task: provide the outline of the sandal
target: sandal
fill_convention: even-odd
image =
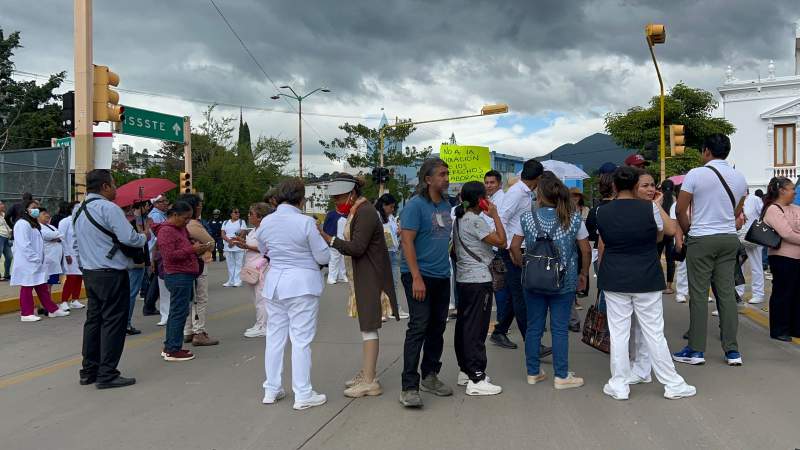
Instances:
[[[668,288],[663,291],[663,294],[670,295],[675,293],[675,292],[672,288]]]

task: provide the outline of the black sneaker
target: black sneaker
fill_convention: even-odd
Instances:
[[[502,348],[511,349],[515,349],[519,346],[510,340],[506,334],[500,333],[492,333],[490,337],[490,341],[494,344]]]
[[[135,378],[128,378],[119,376],[114,379],[110,381],[106,382],[100,382],[96,383],[96,389],[107,389],[124,387],[132,385],[136,383]]]
[[[569,330],[569,331],[577,333],[581,332],[581,328],[580,323],[576,323],[574,324],[570,324],[568,328]]]
[[[422,408],[423,404],[420,394],[418,390],[403,390],[399,400],[401,404],[405,407],[410,408]]]
[[[540,345],[540,358],[546,357],[552,354],[552,347],[548,347],[543,345]]]

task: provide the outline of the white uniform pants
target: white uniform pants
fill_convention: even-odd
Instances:
[[[330,259],[328,267],[328,284],[334,284],[337,282],[348,282],[345,264],[344,257],[341,253],[330,247]]]
[[[677,295],[683,296],[686,299],[689,295],[688,274],[687,272],[686,261],[676,262],[676,277],[675,279],[676,283]]]
[[[170,293],[165,284],[164,280],[158,277],[156,277],[158,281],[159,291],[159,301],[160,323],[166,324],[168,319],[170,304]]]
[[[748,258],[745,264],[749,264],[751,271],[751,281],[752,299],[764,299],[764,279],[762,255],[762,247],[758,246],[746,245],[745,248]],[[736,286],[736,290],[740,297],[743,297],[745,290],[745,285]]]
[[[686,381],[676,372],[663,330],[662,292],[636,293],[621,293],[605,291],[609,329],[611,338],[610,359],[611,377],[608,383],[617,394],[629,394],[628,380],[632,377],[631,363],[629,357],[629,340],[631,332],[631,318],[635,316],[641,331],[641,338],[636,343],[636,354],[648,353],[652,362],[652,368],[657,378],[667,390],[680,388]]]
[[[276,394],[281,388],[284,356],[284,351],[288,337],[292,344],[292,387],[296,402],[309,399],[312,395],[311,374],[311,350],[310,345],[316,333],[317,319],[319,304],[319,297],[307,295],[279,300],[275,299],[267,300],[267,327],[265,361],[266,380],[263,385],[266,393]]]
[[[267,322],[267,308],[266,303],[267,301],[263,295],[264,281],[266,275],[262,275],[259,283],[253,286],[254,304],[256,312],[256,319],[253,329],[266,330]]]
[[[243,265],[244,257],[244,252],[242,251],[235,252],[225,251],[225,255],[229,278],[226,284],[233,285],[241,285],[240,272]]]

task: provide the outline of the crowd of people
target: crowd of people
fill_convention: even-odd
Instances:
[[[654,373],[669,400],[692,396],[698,392],[679,375],[673,362],[701,365],[705,360],[709,300],[717,303],[723,359],[731,367],[744,363],[737,342],[738,310],[744,302],[743,264],[750,265],[753,305],[764,302],[765,259],[773,281],[770,306],[770,336],[784,342],[800,335],[800,308],[796,300],[800,262],[800,207],[795,204],[795,185],[787,178],[772,178],[765,192],[748,193],[745,178],[726,161],[731,143],[724,135],[712,135],[703,143],[704,166],[692,169],[679,184],[668,180],[657,185],[641,156],[629,158],[624,166],[602,165],[598,182],[601,201],[588,208],[580,190],[571,189],[534,159],[525,162],[517,180],[504,192],[502,174],[490,170],[482,181],[465,182],[456,201],[449,198],[449,168],[438,157],[425,160],[419,170],[419,184],[397,218],[397,199],[385,193],[373,203],[363,196],[363,180],[341,173],[327,187],[334,208],[321,225],[304,213],[305,187],[301,179],[287,179],[249,207],[246,219],[234,208],[227,220],[215,209],[209,222],[203,219],[203,200],[194,194],[182,194],[172,203],[163,195],[122,208],[113,203],[117,190],[109,170],[95,170],[88,173],[86,200],[67,204],[53,217],[30,196],[14,207],[12,221],[1,203],[0,249],[6,260],[4,277],[20,288],[21,321],[39,321],[32,298],[35,290],[48,317],[62,317],[85,305],[78,300],[83,282],[88,296],[80,384],[105,389],[135,384],[117,370],[126,336],[141,333],[131,322],[137,297],[144,296],[143,315],[158,315],[166,331],[161,357],[170,362],[190,361],[197,356],[185,344],[197,347],[220,344],[207,332],[208,268],[213,261],[225,261],[229,272],[224,287],[251,286],[255,313],[255,324],[243,332],[246,338],[266,338],[263,404],[273,404],[286,396],[282,380],[285,346],[291,340],[292,390],[297,411],[321,405],[328,399],[312,387],[311,347],[319,321],[319,301],[326,284],[347,283],[347,314],[356,319],[362,340],[362,364],[344,384],[345,397],[381,396],[383,390],[377,369],[382,323],[408,318],[403,351],[400,404],[412,408],[424,406],[422,393],[450,397],[454,389],[441,379],[444,334],[449,317],[455,318],[454,344],[459,384],[469,396],[498,395],[504,388],[489,376],[485,338],[502,349],[518,348],[508,334],[515,321],[523,343],[528,385],[541,384],[549,378],[540,361],[552,356],[554,390],[580,388],[585,382],[569,367],[569,332],[581,330],[578,298],[587,296],[593,271],[598,290],[597,310],[605,316],[609,344],[610,376],[602,391],[616,400],[628,400],[632,385],[651,382]],[[664,332],[663,295],[689,305],[687,345],[671,354]],[[746,230],[756,222],[768,225],[782,239],[782,246],[767,250],[746,240]],[[50,288],[65,276],[60,305],[53,302]],[[552,348],[543,344],[544,333],[549,330]]]

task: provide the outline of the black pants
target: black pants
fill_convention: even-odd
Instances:
[[[521,282],[522,269],[514,264],[511,260],[509,251],[505,249],[498,251],[505,264],[507,269],[506,278],[506,290],[511,299],[511,303],[513,307],[513,313],[505,316],[495,327],[494,333],[507,334],[509,329],[515,317],[523,340],[525,339],[527,327],[527,309]]]
[[[454,344],[456,357],[461,371],[468,375],[471,381],[476,383],[484,379],[487,362],[485,342],[491,317],[493,291],[491,282],[485,283],[456,283],[456,290],[460,301],[457,313]]]
[[[773,276],[772,285],[772,291],[769,302],[769,311],[770,333],[771,337],[786,336],[800,337],[800,302],[798,297],[800,293],[800,260],[783,256],[771,255],[769,259],[770,270]]]
[[[676,263],[674,259],[674,238],[669,236],[664,236],[663,240],[658,245],[659,260],[663,252],[665,253],[666,263],[666,281],[669,283],[673,283],[675,275]]]
[[[126,328],[130,298],[129,273],[124,270],[95,271],[83,270],[83,277],[87,293],[88,304],[84,328],[82,353],[83,357],[81,377],[97,377],[97,382],[109,382],[120,375],[117,366],[121,357],[126,336]]]
[[[442,278],[422,277],[427,291],[425,297],[422,302],[413,298],[412,277],[410,273],[402,273],[401,278],[407,298],[409,313],[409,318],[404,345],[404,364],[402,376],[402,390],[418,390],[420,379],[419,367],[423,378],[431,374],[438,374],[441,368],[441,358],[444,341],[443,335],[446,327],[450,296],[450,278]],[[420,367],[420,356],[422,352],[422,359]]]
[[[215,261],[219,260],[220,261],[224,260],[223,245],[223,241],[221,237],[216,237],[218,238],[214,238],[215,242],[215,246],[212,250],[212,260]]]

